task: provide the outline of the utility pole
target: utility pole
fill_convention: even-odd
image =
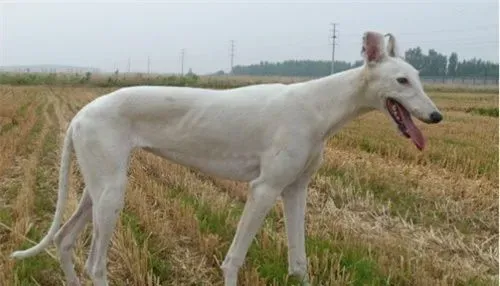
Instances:
[[[337,36],[337,32],[336,27],[338,24],[339,23],[332,23],[333,28],[332,29],[332,52],[331,69],[331,74],[333,74],[335,70],[334,68],[335,54],[335,49]]]
[[[128,58],[127,65],[127,70],[129,74],[131,71],[131,60],[129,56]]]
[[[185,50],[184,47],[181,51],[181,76],[185,75],[184,74],[183,72],[184,68],[184,62]]]
[[[147,63],[147,71],[148,75],[150,74],[151,70],[150,65],[151,67],[151,62],[150,57],[148,54]]]
[[[230,53],[230,66],[231,64],[230,74],[233,74],[234,55],[234,40],[231,40]]]

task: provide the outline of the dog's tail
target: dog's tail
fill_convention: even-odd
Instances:
[[[35,255],[42,251],[51,243],[53,238],[60,226],[64,209],[66,203],[68,184],[68,178],[71,160],[71,154],[73,149],[72,136],[73,131],[71,123],[70,124],[65,136],[63,146],[61,159],[60,164],[61,162],[59,177],[59,185],[57,206],[52,224],[46,236],[36,245],[24,251],[16,251],[11,254],[11,257],[21,259]]]

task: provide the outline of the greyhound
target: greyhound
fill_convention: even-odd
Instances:
[[[139,86],[123,88],[97,98],[82,108],[71,121],[63,141],[58,197],[54,219],[45,237],[35,246],[26,250],[13,252],[11,257],[24,258],[38,254],[53,241],[57,248],[62,270],[69,285],[81,285],[74,269],[71,252],[78,235],[89,220],[93,222],[91,249],[84,268],[96,286],[108,285],[106,265],[108,246],[119,215],[124,206],[128,164],[133,148],[140,148],[175,163],[196,169],[210,175],[249,183],[249,194],[233,240],[221,267],[225,286],[236,286],[239,269],[244,261],[252,241],[270,209],[280,196],[284,204],[288,251],[288,272],[302,280],[304,285],[309,285],[304,231],[307,189],[311,178],[321,165],[326,140],[351,120],[370,111],[379,110],[391,118],[400,133],[411,140],[419,150],[424,150],[425,138],[412,120],[412,116],[428,124],[441,122],[442,114],[424,91],[417,70],[398,55],[395,36],[367,30],[362,36],[361,55],[365,59],[362,66],[324,77],[291,84],[261,84],[225,90],[217,90],[183,87]],[[67,195],[69,168],[73,149],[85,183],[85,188],[79,205],[69,220],[60,228]]]

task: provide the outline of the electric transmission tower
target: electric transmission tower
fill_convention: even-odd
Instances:
[[[331,73],[332,75],[335,71],[335,67],[334,65],[335,59],[335,49],[337,36],[337,32],[336,25],[337,27],[338,23],[332,23],[332,33],[331,37],[332,41],[332,52],[331,69]]]
[[[147,61],[147,71],[148,75],[150,74],[151,70],[151,60],[149,55],[148,54]]]
[[[184,47],[181,51],[181,76],[185,75],[184,74],[184,62],[185,50]]]
[[[230,51],[230,74],[233,74],[234,55],[234,40],[231,40]]]

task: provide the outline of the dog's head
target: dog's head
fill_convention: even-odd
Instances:
[[[442,115],[430,98],[425,93],[419,77],[419,72],[402,58],[398,54],[395,37],[391,34],[387,34],[389,44],[385,45],[384,35],[376,32],[366,32],[363,36],[362,53],[365,62],[364,69],[365,88],[366,92],[364,94],[369,106],[385,113],[395,122],[401,133],[412,140],[419,150],[423,149],[425,145],[425,140],[421,132],[417,127],[412,120],[413,116],[426,123],[439,123],[442,119]]]

